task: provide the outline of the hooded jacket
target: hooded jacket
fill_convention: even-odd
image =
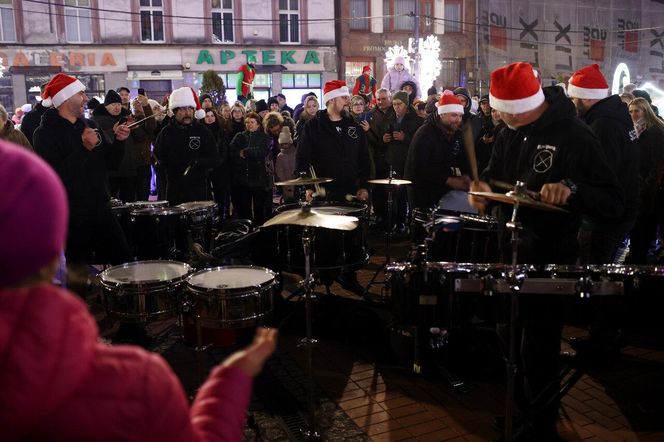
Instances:
[[[179,380],[161,357],[133,346],[104,344],[100,342],[97,327],[85,304],[73,294],[47,284],[29,288],[0,290],[0,352],[3,356],[0,360],[0,424],[4,441],[46,440],[53,441],[156,441],[176,441],[180,442],[241,440],[245,415],[251,392],[251,379],[238,367],[216,367],[202,386],[190,409]]]
[[[31,111],[25,114],[22,120],[20,130],[27,138],[31,145],[34,145],[34,141],[33,139],[34,133],[38,126],[40,125],[42,116],[45,113],[46,109],[39,101]]]
[[[252,132],[246,130],[237,134],[231,142],[229,148],[228,159],[232,173],[232,185],[243,187],[266,187],[268,183],[268,179],[266,165],[266,160],[269,150],[269,136],[259,127],[256,131]],[[244,159],[240,155],[240,151],[244,151]]]
[[[618,95],[612,95],[594,104],[581,119],[589,125],[600,143],[601,151],[605,156],[608,164],[617,178],[625,196],[625,210],[623,216],[616,218],[613,223],[598,225],[590,219],[594,229],[610,229],[622,232],[628,232],[635,221],[639,203],[639,188],[638,169],[639,165],[638,150],[635,142],[636,134],[627,106]]]
[[[457,87],[459,88],[454,89],[454,95],[462,95],[466,99],[466,103],[464,107],[463,124],[464,125],[470,124],[473,135],[474,140],[476,145],[477,145],[482,135],[482,118],[478,115],[471,113],[472,104],[472,100],[470,94],[466,88],[462,87]]]
[[[137,175],[136,169],[139,161],[140,149],[140,143],[144,142],[149,137],[143,127],[137,127],[132,129],[129,136],[125,141],[125,152],[117,172],[110,172],[110,176],[128,177]],[[120,114],[116,116],[110,114],[104,105],[100,105],[93,111],[92,120],[96,122],[105,135],[107,139],[114,140],[115,136],[113,131],[113,127],[121,118],[130,116],[130,112],[122,107]]]
[[[405,68],[400,71],[395,70],[394,68],[390,68],[387,73],[384,77],[381,83],[381,87],[386,89],[393,93],[400,90],[405,81],[409,81],[413,82],[416,86],[416,97],[421,97],[421,91],[417,79]]]
[[[567,212],[552,212],[521,207],[519,211],[519,217],[524,229],[521,234],[520,262],[537,263],[574,263],[577,256],[578,247],[577,236],[581,215],[592,217],[603,222],[610,222],[623,216],[625,206],[623,193],[613,172],[607,163],[598,141],[588,126],[577,117],[575,107],[558,86],[543,88],[548,107],[538,120],[515,130],[506,128],[497,137],[489,164],[483,175],[483,181],[494,179],[511,183],[522,180],[530,191],[539,191],[545,183],[558,183],[566,179],[577,187],[576,193],[569,198]],[[511,205],[502,211],[504,219],[511,214]]]
[[[116,140],[109,142],[95,122],[91,120],[79,118],[73,124],[60,116],[56,108],[49,108],[43,115],[41,124],[34,133],[34,150],[51,165],[60,177],[67,191],[70,210],[70,219],[82,215],[89,215],[97,213],[101,207],[107,207],[110,197],[107,184],[107,171],[117,169],[123,157],[125,142]],[[83,146],[82,133],[86,127],[92,127],[100,136],[101,144],[90,151]]]
[[[388,165],[392,167],[398,177],[403,177],[404,173],[406,160],[411,142],[416,132],[422,124],[423,120],[415,112],[409,105],[406,113],[400,122],[394,112],[387,115],[386,121],[387,127],[387,131],[404,131],[404,140],[398,141],[395,139],[386,144],[387,147],[385,155],[385,159]]]
[[[343,201],[346,194],[355,194],[359,188],[366,188],[369,177],[370,169],[368,149],[364,131],[352,118],[345,116],[338,122],[331,121],[326,110],[321,110],[311,119],[304,126],[299,137],[296,161],[296,172],[304,172],[309,173],[309,165],[313,166],[317,176],[335,179],[330,183],[326,183],[325,187],[328,193],[328,199]]]
[[[451,189],[446,184],[446,180],[451,176],[470,175],[467,157],[462,140],[462,133],[459,129],[450,137],[440,121],[440,116],[436,113],[428,116],[424,123],[416,132],[411,142],[406,161],[405,174],[405,179],[412,181],[408,194],[412,207],[416,208],[429,209],[439,201],[441,197]]]

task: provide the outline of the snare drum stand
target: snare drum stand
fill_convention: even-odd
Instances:
[[[306,337],[300,340],[299,346],[306,348],[306,364],[307,380],[308,386],[307,390],[308,418],[309,429],[300,429],[306,440],[323,440],[317,429],[316,414],[316,406],[313,373],[313,349],[318,342],[312,335],[312,312],[314,296],[312,292],[313,281],[313,277],[310,266],[310,253],[311,245],[314,235],[313,228],[304,225],[302,236],[303,249],[305,260],[305,278],[303,282],[305,306]]]

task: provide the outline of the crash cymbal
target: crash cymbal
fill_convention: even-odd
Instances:
[[[534,199],[526,195],[517,194],[511,191],[505,194],[500,193],[472,191],[468,194],[481,197],[500,202],[514,205],[517,201],[522,206],[548,211],[566,212],[568,211],[558,206],[534,200]]]
[[[296,186],[313,185],[323,183],[328,183],[334,180],[330,178],[318,178],[302,177],[298,177],[298,178],[286,181],[278,182],[275,183],[276,186]]]
[[[387,179],[378,179],[370,180],[367,182],[373,184],[388,185],[393,185],[395,186],[412,184],[412,181],[401,179],[389,178],[385,178]]]
[[[280,213],[266,222],[262,227],[268,227],[276,225],[293,225],[306,226],[348,231],[355,229],[358,224],[358,218],[351,216],[323,214],[318,212],[314,209],[295,209]]]

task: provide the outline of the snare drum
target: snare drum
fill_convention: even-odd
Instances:
[[[311,268],[315,270],[357,270],[368,262],[367,229],[368,231],[367,205],[359,203],[314,201],[311,206],[312,210],[323,214],[353,216],[359,219],[358,227],[350,231],[343,231],[320,228],[316,229],[311,247]],[[278,260],[286,271],[300,272],[304,270],[304,257],[302,241],[303,228],[299,226],[278,226],[277,231],[277,249]],[[279,213],[300,208],[298,203],[279,206],[275,211]]]
[[[115,316],[126,322],[146,322],[151,320],[168,318],[175,316],[180,303],[180,296],[185,280],[192,270],[190,266],[182,262],[170,261],[137,261],[108,268],[100,274],[102,293],[107,312],[111,315]]]
[[[186,218],[184,209],[176,207],[134,209],[130,213],[130,227],[135,256],[138,260],[159,259],[183,259],[188,249],[187,241]]]
[[[276,274],[267,268],[251,266],[229,266],[206,269],[195,273],[188,278],[187,285],[188,305],[197,316],[200,326],[208,329],[229,328],[243,328],[260,324],[273,310],[273,294],[276,284]]]
[[[193,241],[201,245],[205,251],[210,251],[212,246],[213,229],[219,222],[218,205],[213,201],[195,201],[181,204],[176,207],[182,208],[185,212],[189,229],[191,233]]]

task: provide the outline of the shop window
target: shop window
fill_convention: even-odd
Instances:
[[[320,100],[321,96],[321,85],[322,83],[321,74],[315,73],[282,73],[282,93],[286,98],[288,104],[292,109],[300,102],[303,95],[310,92],[314,92]]]
[[[367,17],[369,16],[369,0],[350,0],[350,29],[355,30],[365,30],[369,29],[369,21]]]
[[[455,59],[442,59],[442,65],[440,77],[443,88],[452,90],[460,85],[460,64],[459,60]]]
[[[141,33],[141,38],[143,42],[164,42],[164,37],[163,6],[162,0],[140,0]]]
[[[462,5],[461,0],[445,0],[444,19],[444,33],[462,33]]]
[[[90,0],[66,0],[64,12],[65,18],[65,26],[67,43],[92,43],[92,23],[90,5]]]
[[[0,0],[0,41],[7,42],[16,42],[16,37],[14,14],[12,0]]]
[[[383,21],[384,31],[406,31],[413,32],[416,22],[416,18],[414,15],[416,11],[417,1],[419,1],[419,23],[421,32],[432,32],[432,28],[433,4],[432,0],[383,0]]]
[[[271,88],[271,74],[263,73],[261,74],[256,74],[253,85],[254,85],[254,99],[269,99]],[[226,88],[225,96],[228,103],[232,105],[237,99],[236,89],[237,81],[237,73],[234,72],[230,73],[216,73],[223,81]],[[196,75],[194,82],[196,88],[200,93],[200,88],[202,84],[202,79],[203,73],[201,72]]]
[[[83,83],[86,87],[85,93],[90,97],[97,97],[104,96],[106,92],[104,76],[103,74],[82,74],[74,73],[70,75],[75,77]]]
[[[231,43],[234,41],[233,28],[233,0],[211,0],[212,16],[212,20],[213,42],[218,43]]]
[[[364,66],[369,65],[375,74],[375,63],[373,59],[364,60],[346,61],[345,66],[345,79],[348,86],[351,91],[355,84],[356,78],[361,75]],[[378,85],[381,83],[378,81]]]
[[[9,113],[13,112],[14,108],[14,96],[13,89],[12,80],[11,76],[5,73],[3,76],[0,76],[0,104],[2,104]]]
[[[279,0],[279,23],[280,43],[299,43],[300,39],[299,32],[299,0]]]

